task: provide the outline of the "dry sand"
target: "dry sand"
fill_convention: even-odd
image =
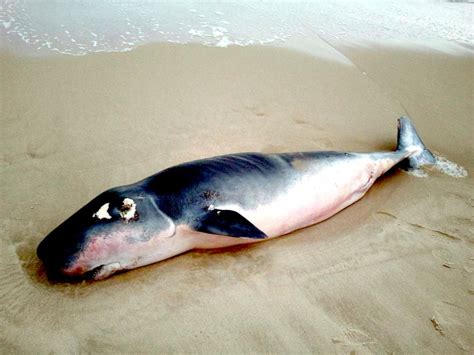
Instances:
[[[343,48],[344,54],[356,65],[346,65],[283,49],[256,47],[218,49],[193,45],[154,44],[126,53],[100,53],[81,57],[19,58],[9,54],[1,55],[0,218],[0,352],[159,352],[240,353],[246,352],[395,353],[406,352],[465,353],[474,351],[474,284],[473,177],[457,179],[434,172],[427,178],[416,178],[398,170],[381,179],[362,200],[323,223],[259,245],[214,252],[193,252],[101,281],[75,285],[49,283],[35,255],[35,247],[47,233],[101,191],[113,186],[131,183],[168,166],[193,159],[232,152],[249,151],[348,150],[365,151],[394,148],[396,137],[396,118],[409,113],[428,146],[474,172],[473,143],[473,57],[457,57],[441,53],[375,48]]]

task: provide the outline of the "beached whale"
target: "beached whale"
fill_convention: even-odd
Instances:
[[[37,253],[51,275],[63,275],[71,277],[102,279],[118,271],[130,269],[157,262],[196,248],[205,249],[257,242],[283,235],[326,219],[363,197],[378,177],[400,162],[409,170],[434,163],[435,158],[422,142],[410,120],[402,116],[398,126],[398,145],[394,152],[355,153],[327,151],[274,154],[246,153],[220,156],[186,163],[169,168],[134,184],[113,188],[99,195],[51,232],[38,246]]]

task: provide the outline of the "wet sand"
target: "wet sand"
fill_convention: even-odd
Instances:
[[[335,62],[284,49],[257,47],[210,48],[197,45],[153,44],[125,53],[98,53],[80,57],[21,58],[5,53],[1,55],[0,206],[0,349],[4,352],[151,352],[246,353],[250,352],[391,353],[409,352],[466,353],[474,350],[473,323],[474,301],[473,156],[473,57],[379,47],[339,47],[353,64]],[[365,151],[394,148],[396,141],[396,118],[409,114],[428,147],[465,167],[471,176],[457,179],[433,171],[428,178],[417,178],[396,170],[379,180],[362,200],[321,224],[257,245],[212,252],[191,252],[157,264],[118,275],[104,281],[78,284],[56,284],[48,281],[34,252],[38,243],[52,229],[104,189],[133,182],[174,164],[203,157],[241,151],[275,152],[309,150]]]

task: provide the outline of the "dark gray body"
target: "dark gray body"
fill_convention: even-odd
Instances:
[[[348,160],[354,158],[354,154],[328,151],[326,152],[306,152],[275,154],[249,153],[232,154],[194,161],[169,168],[138,183],[149,193],[154,195],[159,208],[174,220],[176,224],[196,225],[208,212],[209,206],[216,206],[232,204],[237,204],[246,209],[253,209],[260,205],[270,202],[277,195],[288,188],[292,181],[298,181],[307,172],[292,165],[296,160],[300,163],[304,161],[313,166],[322,168],[331,164],[332,160]]]

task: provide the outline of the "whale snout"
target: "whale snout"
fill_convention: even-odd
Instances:
[[[140,187],[119,187],[104,192],[88,203],[60,225],[42,240],[37,249],[37,255],[42,261],[49,277],[56,279],[103,279],[116,272],[138,265],[139,260],[149,260],[150,255],[154,255],[154,248],[158,243],[159,238],[172,236],[175,231],[174,222],[157,207],[155,199]]]
[[[66,270],[70,270],[78,256],[79,252],[83,247],[84,242],[80,235],[73,235],[62,230],[61,226],[60,226],[45,237],[37,247],[37,256],[42,261],[45,268],[49,275],[58,277],[61,276],[68,276],[69,274]]]

